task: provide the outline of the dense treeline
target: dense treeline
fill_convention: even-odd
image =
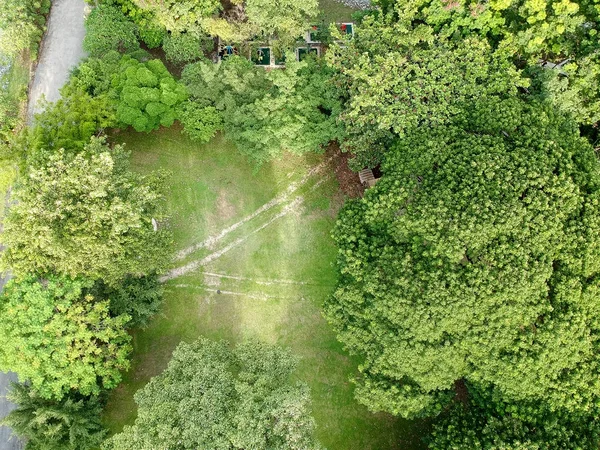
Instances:
[[[528,449],[597,448],[600,443],[599,404],[600,167],[595,153],[600,117],[600,4],[591,0],[559,1],[380,0],[357,16],[356,36],[343,38],[334,27],[325,32],[327,55],[296,62],[290,50],[318,12],[317,2],[250,0],[245,2],[109,0],[95,8],[88,19],[85,47],[91,56],[74,71],[57,104],[49,105],[14,146],[22,172],[4,229],[4,265],[16,275],[0,298],[1,370],[16,370],[26,384],[16,387],[12,397],[21,405],[7,422],[28,439],[30,448],[95,448],[105,435],[96,415],[104,391],[117,385],[131,349],[126,327],[144,325],[160,306],[161,292],[158,276],[169,264],[170,233],[164,219],[163,174],[141,176],[130,171],[126,150],[103,137],[106,130],[129,127],[145,133],[180,122],[189,138],[206,143],[220,131],[257,165],[287,153],[321,152],[333,140],[353,155],[353,169],[379,166],[384,176],[360,199],[349,200],[340,212],[332,235],[338,246],[339,285],[323,309],[343,345],[361,359],[355,398],[370,409],[409,418],[432,418],[435,428],[426,441],[434,449]],[[316,448],[306,386],[289,382],[296,362],[283,350],[254,343],[235,347],[203,340],[178,347],[168,368],[136,395],[140,415],[135,424],[104,443],[105,448]],[[237,55],[214,63],[215,38],[236,43],[252,39],[271,44],[286,60],[286,70],[266,70]],[[204,398],[186,396],[198,384],[207,388]],[[167,65],[144,50],[161,48]]]

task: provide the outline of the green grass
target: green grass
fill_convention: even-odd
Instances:
[[[201,336],[238,342],[252,337],[288,347],[302,359],[296,375],[311,387],[318,437],[329,450],[377,450],[422,448],[415,423],[400,420],[385,414],[372,414],[354,401],[351,377],[355,376],[358,362],[345,353],[321,314],[320,306],[337,283],[333,263],[336,251],[329,234],[342,199],[331,171],[325,165],[321,172],[306,177],[308,170],[323,161],[323,156],[297,157],[288,156],[257,171],[228,143],[219,136],[206,145],[192,144],[174,128],[150,134],[122,133],[113,137],[114,142],[127,142],[135,168],[143,172],[160,168],[171,171],[168,203],[175,235],[174,250],[179,250],[199,242],[236,223],[279,195],[290,194],[282,202],[248,220],[232,231],[210,249],[199,249],[178,262],[175,266],[199,260],[229,246],[230,250],[207,265],[166,283],[165,305],[147,328],[133,332],[134,351],[132,365],[122,384],[110,397],[104,418],[111,432],[118,432],[123,425],[133,423],[136,413],[133,394],[164,369],[175,346],[182,340],[191,341]],[[294,193],[288,188],[297,182]]]

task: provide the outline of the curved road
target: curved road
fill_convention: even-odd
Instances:
[[[86,56],[83,50],[82,44],[85,33],[84,23],[87,5],[84,0],[53,0],[46,34],[41,48],[39,61],[29,95],[28,116],[28,123],[32,122],[34,114],[40,111],[38,103],[42,96],[47,100],[53,102],[60,97],[59,90],[68,79],[71,70]],[[6,374],[0,372],[0,420],[15,407],[4,398],[11,381],[16,381],[16,374]],[[13,437],[10,430],[6,427],[0,427],[0,450],[22,450],[24,445]],[[4,285],[7,279],[0,279],[0,291]]]

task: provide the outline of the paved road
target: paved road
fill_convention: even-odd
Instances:
[[[48,24],[48,29],[41,48],[40,57],[29,98],[28,118],[30,122],[34,113],[39,112],[38,100],[44,96],[46,100],[53,102],[59,98],[59,90],[66,82],[71,71],[85,55],[82,44],[85,34],[84,19],[87,9],[85,0],[53,0],[52,7]]]
[[[53,102],[60,98],[59,90],[66,82],[72,69],[86,56],[82,46],[83,39],[85,34],[84,21],[84,16],[87,10],[85,0],[53,0],[48,25],[48,29],[41,48],[40,57],[29,96],[28,115],[28,122],[31,123],[34,114],[39,112],[38,101],[44,96],[46,100]],[[15,406],[6,400],[5,395],[11,381],[16,381],[16,374],[11,374],[0,373],[0,420]],[[23,444],[15,439],[8,428],[0,426],[0,450],[23,450]],[[0,291],[4,285],[7,279],[0,279]]]

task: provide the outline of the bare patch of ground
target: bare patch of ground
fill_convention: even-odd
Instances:
[[[331,159],[331,165],[334,171],[341,190],[347,197],[354,198],[362,197],[364,193],[365,188],[361,183],[358,174],[350,169],[348,165],[348,159],[350,158],[350,154],[342,152],[337,142],[333,142],[328,147],[326,153],[328,160]]]

